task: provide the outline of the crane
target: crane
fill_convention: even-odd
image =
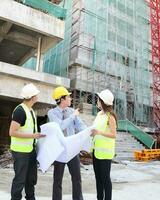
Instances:
[[[156,126],[155,136],[156,135],[160,137],[160,0],[149,0],[150,14],[150,18],[151,36],[151,43],[152,49],[151,47],[152,65],[153,84],[153,120]]]

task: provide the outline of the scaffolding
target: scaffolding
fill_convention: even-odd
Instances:
[[[67,77],[68,77],[68,72],[69,56],[71,39],[71,35],[72,19],[71,21],[72,15],[72,2],[73,1],[69,0],[65,6],[66,10],[67,10],[65,24],[65,31],[64,40],[57,44],[56,47],[53,48],[48,51],[44,56],[44,72],[60,76]],[[63,1],[60,5],[62,6],[63,5],[64,7],[64,3]]]
[[[65,33],[65,39],[52,49],[45,55],[44,68],[44,72],[69,77],[71,80],[71,90],[73,91],[74,105],[83,102],[91,104],[95,109],[96,99],[96,93],[104,89],[108,88],[112,90],[115,96],[115,108],[119,119],[128,119],[138,125],[143,125],[152,126],[152,119],[151,115],[152,111],[152,87],[151,89],[152,79],[150,62],[151,60],[150,56],[149,31],[149,9],[145,0],[69,0],[61,2],[67,10]]]

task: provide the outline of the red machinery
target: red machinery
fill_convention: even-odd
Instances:
[[[152,53],[152,65],[153,83],[153,119],[157,127],[157,131],[156,132],[160,134],[160,0],[151,0],[149,1],[150,11],[150,16],[151,34]]]

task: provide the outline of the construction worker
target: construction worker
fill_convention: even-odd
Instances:
[[[71,104],[71,99],[70,94],[66,88],[62,87],[57,87],[53,92],[52,98],[56,101],[57,105],[58,106],[54,108],[50,110],[49,109],[48,115],[49,121],[58,123],[61,129],[66,137],[74,134],[86,128],[86,126],[81,120],[78,116],[79,115],[79,111],[78,109],[74,110],[75,109],[70,108]],[[75,200],[83,200],[81,183],[80,164],[79,155],[77,155],[71,160],[67,163],[66,163],[69,169],[70,175],[71,173],[72,187],[72,199]],[[54,164],[53,185],[53,189],[52,200],[62,200],[62,181],[64,172],[65,164],[60,162],[55,161]]]
[[[35,200],[34,187],[37,181],[37,172],[36,149],[35,151],[36,143],[36,139],[46,136],[37,132],[37,122],[35,114],[32,107],[37,101],[37,95],[39,94],[39,90],[31,83],[24,86],[21,92],[22,99],[24,99],[22,103],[15,108],[12,115],[12,119],[10,127],[9,133],[11,137],[11,146],[10,146],[14,162],[14,166],[15,176],[12,182],[11,195],[11,200],[22,200],[22,190],[25,189],[26,196],[24,197],[28,200]]]
[[[112,198],[112,185],[110,175],[111,166],[112,158],[114,157],[115,151],[115,147],[116,129],[117,119],[112,107],[113,105],[114,96],[110,90],[106,89],[99,93],[98,92],[98,97],[97,106],[101,111],[98,113],[94,122],[96,129],[92,130],[93,142],[93,165],[96,181],[97,196],[97,200],[111,200]]]

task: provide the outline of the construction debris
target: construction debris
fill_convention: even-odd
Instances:
[[[90,153],[83,151],[81,151],[80,154],[80,162],[84,165],[88,165],[92,164],[92,157]]]
[[[0,155],[0,167],[3,168],[9,168],[10,166],[13,162],[11,153],[9,149],[7,151],[6,149],[2,155]]]
[[[139,151],[135,151],[134,154],[136,160],[139,161],[146,161],[155,160],[159,160],[160,158],[160,149],[144,149],[146,150]]]

